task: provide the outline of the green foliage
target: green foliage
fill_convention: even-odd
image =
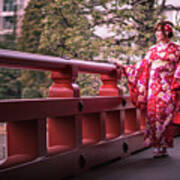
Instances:
[[[42,22],[44,19],[46,14],[45,11],[45,7],[47,6],[48,2],[48,0],[31,0],[25,10],[25,15],[23,19],[21,30],[21,35],[18,39],[18,50],[35,53],[39,52],[38,51],[39,43],[41,34],[44,27],[43,22]]]
[[[20,75],[20,71],[19,70],[11,69],[1,68],[0,71],[0,85],[1,83],[0,90],[0,99],[10,99],[21,98],[21,83],[19,79]]]
[[[32,71],[22,70],[21,73],[21,77],[19,79],[21,82],[22,86],[22,90],[21,97],[24,98],[44,97],[47,97],[48,95],[48,87],[49,87],[51,83],[50,76],[49,78],[50,74],[49,72],[36,71]]]
[[[21,83],[19,79],[19,78],[21,75],[21,74],[20,70],[12,69],[0,68],[0,99],[10,99],[21,98]],[[17,17],[16,8],[14,5],[14,9],[13,24],[13,32],[8,34],[2,35],[1,34],[0,41],[0,47],[1,49],[5,49],[16,50],[16,29]]]
[[[87,17],[83,14],[81,5],[83,5],[84,1],[78,1],[70,0],[66,1],[58,0],[50,2],[47,8],[46,13],[47,11],[46,17],[44,21],[44,29],[42,33],[41,38],[39,49],[45,54],[49,54],[59,56],[63,56],[75,58],[87,59],[92,60],[93,57],[98,55],[99,52],[97,50],[98,42],[96,39],[92,39],[92,30],[90,27],[90,23]]]
[[[14,34],[8,34],[1,36],[0,43],[0,48],[4,49],[8,49],[15,50],[16,48],[16,44]]]
[[[18,50],[23,51],[34,53],[41,53],[37,50],[39,49],[39,45],[41,34],[43,30],[44,26],[43,22],[45,18],[46,14],[45,12],[45,8],[48,4],[48,0],[31,0],[25,10],[25,15],[23,21],[22,29],[22,33],[20,37],[18,39],[18,47],[17,45]],[[49,73],[47,72],[31,71],[22,70],[20,80],[22,84],[22,98],[46,97],[48,96],[48,87],[49,87],[51,83],[51,79],[49,77]]]
[[[66,1],[60,0],[50,1],[45,11],[47,13],[43,22],[44,26],[40,41],[39,48],[42,53],[60,56],[65,56],[84,59],[93,60],[99,57],[102,59],[107,61],[113,58],[124,59],[125,63],[131,63],[135,58],[135,56],[142,57],[149,46],[153,45],[155,41],[153,33],[153,27],[161,17],[159,14],[159,7],[155,0],[147,1],[133,1],[125,0],[121,1],[105,0],[100,0],[96,1],[92,0],[84,1],[72,0]],[[102,37],[101,34],[97,34],[96,29],[101,26],[106,27],[113,34],[106,37]]]
[[[99,95],[98,91],[101,84],[101,81],[99,75],[89,74],[79,74],[77,81],[77,85],[78,84],[80,88],[80,92],[81,96],[97,96]]]

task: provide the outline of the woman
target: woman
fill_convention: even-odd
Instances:
[[[146,109],[146,115],[147,123],[145,135],[145,143],[148,147],[150,145],[154,147],[154,157],[160,157],[168,155],[166,148],[173,147],[173,135],[172,122],[175,112],[177,108],[176,97],[176,90],[180,88],[180,46],[170,41],[173,35],[173,24],[168,21],[162,21],[156,25],[155,30],[155,35],[157,40],[157,44],[151,47],[148,51],[144,59],[140,62],[135,65],[132,65],[124,67],[118,62],[115,63],[122,67],[127,78],[131,97],[134,104],[142,109]]]

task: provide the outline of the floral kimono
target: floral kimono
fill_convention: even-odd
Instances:
[[[151,145],[154,147],[173,147],[173,135],[172,122],[175,112],[177,108],[176,103],[176,89],[180,88],[180,46],[172,42],[165,43],[167,44],[160,43],[150,48],[143,60],[135,65],[130,65],[125,68],[125,72],[128,82],[131,97],[134,104],[138,107],[142,109],[146,109],[146,121],[145,143],[147,146]]]

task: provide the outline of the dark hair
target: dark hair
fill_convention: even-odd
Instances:
[[[169,32],[167,35],[165,32],[165,27],[164,29],[165,25],[169,24],[167,25],[170,25],[172,28],[174,26],[172,22],[168,21],[162,21],[158,23],[155,25],[154,31],[156,32],[159,27],[162,32],[163,32],[164,36],[168,36],[168,38],[172,38],[173,36],[173,32]]]

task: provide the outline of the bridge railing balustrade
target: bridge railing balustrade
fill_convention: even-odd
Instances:
[[[7,156],[0,165],[0,177],[12,177],[16,174],[21,174],[21,177],[27,177],[27,171],[30,178],[53,176],[62,177],[79,172],[83,170],[116,158],[120,158],[128,155],[140,149],[144,148],[143,137],[145,126],[145,118],[144,113],[134,107],[129,97],[124,97],[117,85],[121,77],[121,70],[112,64],[103,63],[89,62],[78,60],[69,60],[57,57],[48,56],[5,50],[0,49],[0,67],[25,69],[32,70],[50,71],[53,83],[49,90],[49,98],[35,99],[0,100],[0,123],[6,123]],[[75,83],[79,73],[93,73],[100,74],[102,85],[99,90],[99,96],[93,97],[81,97],[78,85]]]

